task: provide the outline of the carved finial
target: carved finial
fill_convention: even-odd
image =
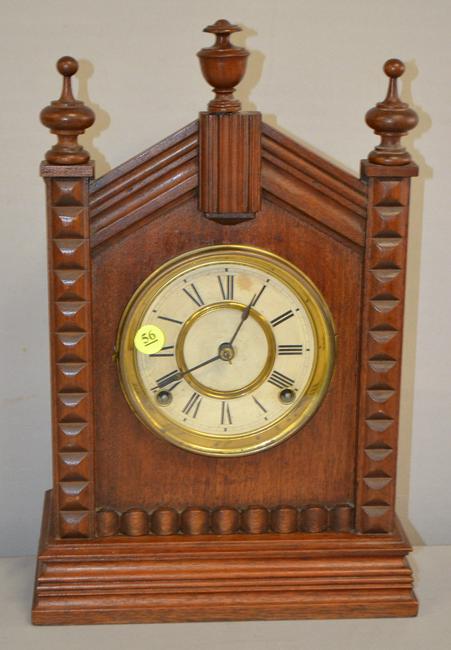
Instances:
[[[95,114],[91,109],[78,100],[74,99],[71,84],[71,77],[78,71],[78,62],[70,56],[66,56],[59,59],[57,63],[57,69],[63,77],[63,84],[61,96],[41,111],[40,116],[41,122],[58,137],[58,142],[46,153],[45,158],[49,163],[59,165],[75,165],[87,163],[89,159],[89,153],[78,144],[77,137],[95,122]]]
[[[390,80],[387,95],[385,99],[367,112],[365,118],[368,125],[373,129],[376,134],[381,136],[381,143],[369,154],[368,158],[371,163],[386,165],[403,165],[411,162],[411,156],[401,144],[401,138],[417,125],[418,117],[414,110],[399,99],[397,85],[397,78],[403,74],[405,69],[403,62],[397,59],[389,59],[384,66],[384,71]]]
[[[234,46],[230,41],[230,35],[241,30],[239,26],[231,24],[226,20],[222,19],[207,27],[203,31],[216,35],[216,41],[213,46],[201,49],[198,53],[203,75],[207,82],[212,86],[216,96],[207,106],[210,113],[237,112],[241,110],[241,103],[233,95],[236,86],[243,78],[249,53],[245,48]]]

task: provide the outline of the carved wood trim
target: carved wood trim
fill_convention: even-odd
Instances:
[[[196,121],[113,170],[90,184],[91,246],[95,247],[174,202],[183,199],[198,189],[198,122]],[[263,123],[261,128],[262,138],[262,188],[272,197],[305,214],[315,222],[360,246],[365,244],[367,184],[325,160]],[[221,219],[225,223],[235,223],[249,217],[251,211],[241,213],[243,219],[231,218]],[[253,200],[253,208],[258,204]]]
[[[349,532],[353,531],[354,507],[349,504],[337,504],[326,507],[322,505],[310,505],[299,507],[284,505],[270,509],[262,506],[252,505],[245,508],[238,508],[223,506],[211,511],[205,508],[189,507],[181,512],[169,507],[160,507],[149,513],[141,508],[132,508],[122,514],[112,509],[101,509],[96,513],[97,533],[98,537],[107,537],[121,534],[126,536],[171,535],[181,533],[185,535],[216,534],[230,535],[237,533],[264,534],[271,531],[279,533],[293,533],[301,531],[307,533],[317,533],[326,531]]]
[[[88,188],[89,178],[93,173],[93,165],[86,165],[78,176],[80,166],[64,168],[42,164],[41,175],[45,178],[47,193],[49,275],[49,304],[51,340],[52,410],[54,449],[53,461],[54,471],[55,526],[61,538],[78,538],[94,536],[94,430],[92,397],[91,306],[90,249],[89,241],[88,200]]]
[[[197,188],[198,122],[195,121],[111,171],[92,183],[90,187],[91,244],[95,246],[126,229],[148,215]]]
[[[245,219],[247,215],[258,212],[261,204],[261,113],[233,113],[221,114],[201,113],[199,119],[199,210],[209,214],[209,218],[220,220],[222,214],[235,213],[235,222]],[[239,219],[237,215],[245,215],[244,219]]]
[[[262,124],[262,188],[268,193],[288,205],[302,212],[315,221],[360,246],[365,244],[367,188],[365,183],[318,156],[267,125]]]
[[[394,524],[395,483],[397,452],[404,300],[410,179],[396,176],[396,169],[393,177],[377,177],[370,174],[378,174],[380,166],[364,164],[363,171],[369,175],[369,196],[366,253],[363,285],[365,289],[362,308],[362,338],[357,469],[356,530],[363,533],[390,533]],[[415,175],[417,168],[413,165],[409,167],[410,175]]]
[[[114,537],[82,541],[67,540],[62,543],[52,538],[49,513],[50,505],[48,497],[44,515],[33,607],[33,622],[39,624],[68,624],[182,621],[197,620],[226,620],[390,616],[415,616],[419,605],[412,590],[412,573],[405,558],[411,549],[398,527],[391,535],[357,535],[350,533],[268,533],[264,535],[180,535],[137,537]]]

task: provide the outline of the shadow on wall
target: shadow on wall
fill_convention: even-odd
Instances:
[[[433,170],[427,163],[415,143],[431,128],[432,122],[431,117],[415,102],[411,92],[415,87],[414,81],[419,74],[415,60],[405,62],[406,70],[401,79],[401,99],[418,113],[419,122],[416,128],[403,138],[403,143],[419,167],[419,177],[412,179],[409,229],[408,260],[405,312],[405,324],[403,348],[402,395],[401,404],[399,441],[402,457],[398,469],[397,490],[398,488],[397,510],[412,544],[424,544],[423,540],[408,519],[412,446],[413,406],[415,379],[417,337],[419,306],[419,293],[421,270],[421,245],[423,226],[424,194],[427,181],[433,177]]]
[[[78,89],[77,98],[84,102],[88,106],[93,109],[96,117],[95,123],[78,139],[80,143],[90,154],[91,159],[95,161],[96,171],[95,177],[98,178],[110,170],[111,166],[99,149],[95,146],[94,141],[103,131],[109,127],[111,120],[109,114],[100,106],[91,100],[88,91],[88,80],[94,75],[94,67],[92,63],[84,58],[79,61],[79,68],[77,76],[78,82]]]
[[[242,103],[242,110],[247,111],[255,111],[259,109],[256,105],[250,98],[252,91],[258,84],[262,76],[265,56],[261,51],[252,49],[246,44],[246,40],[251,37],[255,36],[259,33],[239,23],[239,25],[243,31],[234,34],[231,40],[235,45],[246,48],[250,51],[250,55],[246,74],[236,90],[235,95]],[[354,175],[353,171],[343,165],[343,162],[335,158],[329,154],[319,149],[312,144],[300,138],[294,133],[280,125],[275,114],[262,112],[262,116],[263,122],[276,129],[294,141],[305,147],[317,155]]]

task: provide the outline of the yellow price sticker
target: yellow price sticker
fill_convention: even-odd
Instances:
[[[144,354],[151,355],[159,352],[163,348],[165,341],[165,337],[163,331],[158,327],[154,325],[145,325],[140,327],[136,333],[134,339],[135,348],[140,352]]]

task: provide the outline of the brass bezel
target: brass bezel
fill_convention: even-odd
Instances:
[[[295,433],[312,417],[324,398],[332,375],[335,357],[335,335],[332,317],[327,305],[319,291],[307,276],[291,263],[274,254],[259,248],[242,245],[217,245],[191,251],[168,261],[151,274],[135,291],[122,315],[118,331],[116,347],[120,383],[125,396],[131,408],[144,425],[156,434],[177,446],[195,453],[211,456],[240,456],[258,452],[278,444]],[[229,435],[209,434],[174,422],[155,406],[153,398],[142,384],[137,370],[136,357],[137,353],[133,345],[134,334],[141,325],[145,313],[158,294],[185,272],[206,266],[235,263],[259,269],[276,278],[290,288],[304,305],[312,326],[316,341],[315,357],[311,373],[301,399],[296,400],[288,411],[269,425],[250,432]]]

